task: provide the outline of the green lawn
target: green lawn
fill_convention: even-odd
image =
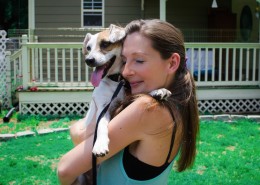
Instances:
[[[56,169],[57,163],[62,155],[71,148],[73,147],[69,136],[67,132],[60,133],[55,133],[43,136],[27,137],[15,139],[5,142],[0,143],[0,185],[14,184],[12,185],[21,184],[27,185],[32,184],[37,184],[41,185],[46,184],[58,184],[56,176]]]
[[[193,168],[179,174],[173,169],[170,176],[170,185],[200,185],[220,185],[231,184],[260,185],[260,149],[259,145],[260,141],[260,124],[246,120],[242,120],[236,123],[210,122],[202,121],[200,125],[200,136],[198,139],[198,153],[195,164]],[[67,131],[59,133],[54,133],[41,136],[35,136],[19,138],[4,142],[0,142],[0,185],[15,184],[58,184],[56,173],[56,166],[61,156],[73,146]]]
[[[182,173],[178,173],[172,172],[170,178],[172,184],[190,185],[194,184],[209,185],[220,185],[233,184],[240,185],[260,185],[260,149],[259,145],[260,141],[260,125],[256,123],[245,120],[238,121],[240,122],[230,124],[221,122],[201,122],[200,127],[200,134],[197,159],[192,169]]]

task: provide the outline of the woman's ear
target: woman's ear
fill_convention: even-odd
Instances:
[[[169,59],[168,60],[169,63],[168,68],[168,72],[171,73],[175,73],[179,67],[180,63],[180,55],[177,53],[173,53]]]

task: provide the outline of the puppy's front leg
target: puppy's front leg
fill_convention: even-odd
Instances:
[[[172,93],[168,90],[164,88],[159,88],[161,89],[154,90],[149,93],[149,94],[155,98],[159,99],[160,100],[166,99],[171,96]]]
[[[109,143],[108,130],[108,124],[110,120],[110,114],[107,112],[100,120],[98,127],[97,134],[97,138],[92,151],[95,156],[100,157],[105,156],[109,151],[108,147]]]
[[[85,118],[86,122],[85,124],[87,124],[85,126],[91,123],[92,120],[93,122],[93,119],[95,116],[97,109],[96,105],[94,100],[92,100],[89,107],[87,114]]]

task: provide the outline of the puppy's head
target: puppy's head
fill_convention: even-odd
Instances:
[[[121,40],[125,37],[125,31],[123,28],[113,25],[112,24],[109,28],[101,32],[97,33],[93,35],[89,33],[86,34],[83,45],[83,53],[85,56],[85,60],[86,64],[90,67],[95,67],[95,71],[93,72],[91,80],[93,85],[97,86],[103,77],[109,74],[119,73],[121,68],[120,59],[119,60],[122,44]]]

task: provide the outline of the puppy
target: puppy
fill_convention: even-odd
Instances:
[[[106,105],[110,103],[111,98],[117,87],[120,80],[119,78],[122,67],[122,61],[120,56],[122,47],[122,40],[125,36],[125,30],[122,28],[114,25],[110,25],[109,29],[107,29],[94,35],[87,33],[83,44],[83,53],[85,56],[85,60],[86,64],[90,67],[94,67],[95,71],[93,72],[91,78],[91,82],[95,88],[92,95],[92,100],[88,112],[86,116],[86,125],[94,121],[96,122],[100,114]],[[109,152],[108,145],[109,144],[108,131],[107,127],[110,120],[110,115],[108,110],[100,121],[98,127],[97,134],[97,138],[92,151],[94,155],[99,156],[104,156]],[[160,89],[151,92],[150,95],[159,97],[162,99],[169,96],[172,93],[166,89]],[[122,100],[125,95],[124,88],[121,89],[117,96],[117,100]],[[112,102],[110,106],[113,106],[113,102]]]
[[[110,103],[111,98],[118,85],[122,63],[120,55],[122,46],[121,40],[125,37],[125,32],[123,28],[113,25],[112,25],[107,29],[94,35],[87,33],[83,44],[83,53],[85,56],[85,61],[88,66],[95,68],[95,69],[91,76],[91,82],[95,88],[92,95],[92,100],[88,112],[86,116],[86,124],[88,124],[92,121],[97,121],[98,117],[106,105]],[[109,152],[108,147],[109,142],[107,125],[110,120],[110,115],[108,111],[100,120],[97,132],[97,138],[92,151],[94,155],[98,156],[102,156]],[[122,87],[117,96],[117,100],[122,100],[124,96],[124,90]]]

